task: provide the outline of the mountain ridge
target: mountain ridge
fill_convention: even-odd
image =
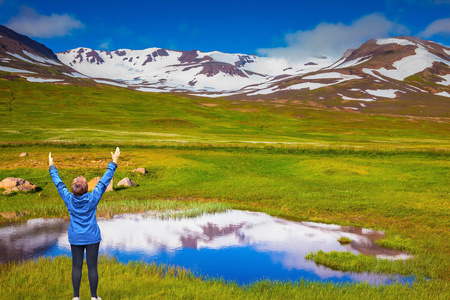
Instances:
[[[219,51],[203,52],[197,50],[181,51],[153,47],[141,50],[119,49],[112,51],[94,50],[90,48],[81,47],[54,54],[50,49],[24,36],[17,34],[3,26],[0,30],[0,70],[8,73],[11,78],[24,78],[29,81],[57,84],[92,85],[107,84],[144,92],[159,92],[182,93],[187,96],[220,97],[231,100],[266,101],[276,102],[282,99],[291,103],[314,103],[328,108],[360,112],[386,112],[400,114],[423,114],[431,116],[450,116],[450,48],[414,37],[399,37],[369,40],[356,49],[350,49],[337,61],[318,55],[293,65],[289,64],[284,60],[253,55],[224,53]]]

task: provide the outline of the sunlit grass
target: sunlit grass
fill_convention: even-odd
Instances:
[[[233,283],[227,283],[221,280],[202,280],[182,268],[149,264],[137,263],[122,264],[112,259],[101,257],[99,263],[99,282],[98,295],[104,299],[277,299],[396,299],[446,299],[449,290],[440,282],[432,281],[425,283],[414,283],[410,286],[397,284],[393,285],[375,287],[365,283],[337,285],[326,283],[302,281],[292,282],[276,282],[264,281],[248,286],[240,287]],[[0,287],[2,291],[2,296],[6,299],[71,299],[72,295],[71,279],[71,259],[67,257],[57,257],[53,259],[41,259],[24,263],[0,265]],[[84,265],[80,293],[81,299],[90,297],[86,265]]]
[[[0,142],[58,142],[98,144],[102,143],[139,144],[145,145],[162,143],[185,144],[205,143],[242,144],[251,143],[291,145],[303,147],[325,147],[367,149],[450,149],[450,139],[447,133],[450,129],[450,122],[445,118],[435,118],[362,114],[310,106],[307,101],[293,102],[287,101],[281,108],[269,100],[259,101],[236,101],[193,97],[189,98],[167,94],[144,93],[108,86],[82,87],[32,83],[25,80],[8,81],[0,78],[0,105],[3,109],[0,118]]]
[[[414,271],[413,263],[413,259],[403,260],[395,260],[381,259],[361,254],[356,255],[350,252],[340,252],[336,251],[326,252],[320,250],[314,253],[310,253],[305,256],[306,259],[314,261],[317,264],[336,270],[340,270],[350,272],[355,272],[359,273],[364,272],[369,272],[389,274],[393,274],[412,275]],[[417,268],[416,270],[416,280],[426,280],[424,274],[417,274]]]

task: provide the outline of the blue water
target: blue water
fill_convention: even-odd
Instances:
[[[142,215],[129,215],[119,216],[111,220],[99,220],[103,240],[100,245],[100,254],[112,256],[124,263],[137,261],[183,267],[204,278],[219,278],[243,285],[266,279],[281,281],[296,281],[302,279],[313,281],[331,282],[340,284],[359,282],[367,282],[373,285],[388,284],[395,282],[406,284],[413,282],[413,278],[398,276],[394,277],[364,273],[360,274],[331,270],[304,259],[305,254],[319,250],[330,251],[348,251],[359,253],[377,251],[384,255],[391,256],[399,253],[376,246],[374,240],[383,234],[374,231],[320,224],[292,222],[257,213],[236,211],[232,211],[228,213],[181,220],[162,220]],[[28,259],[40,257],[53,257],[59,255],[70,255],[70,246],[67,241],[67,222],[59,220],[54,222],[41,220],[10,228],[0,228],[0,240],[2,245],[11,245],[11,249],[5,250],[0,246],[0,254],[6,254],[7,260]],[[354,245],[342,246],[336,241],[339,236],[351,237]]]

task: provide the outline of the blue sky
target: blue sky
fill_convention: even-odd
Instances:
[[[257,54],[267,56],[280,56],[294,59],[303,55],[321,54],[339,57],[347,48],[355,48],[368,39],[405,35],[416,36],[450,46],[450,0],[425,0],[329,1],[321,0],[309,1],[279,0],[275,1],[233,0],[221,1],[187,0],[105,1],[80,0],[74,1],[54,0],[26,1],[0,0],[0,23],[18,32],[29,36],[57,52],[63,51],[82,46],[98,50],[137,49],[156,47],[179,50],[221,51],[231,53]]]

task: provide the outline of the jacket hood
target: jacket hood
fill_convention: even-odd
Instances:
[[[72,194],[74,196],[72,197],[74,206],[78,207],[82,207],[83,206],[90,201],[89,192],[86,193],[80,196],[76,196]]]

